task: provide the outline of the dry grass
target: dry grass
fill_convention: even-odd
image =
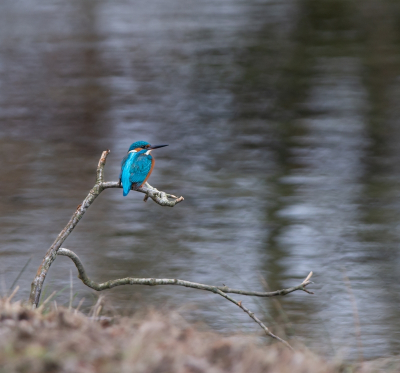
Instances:
[[[93,320],[79,312],[70,311],[64,308],[53,309],[45,313],[41,310],[31,310],[7,299],[0,299],[0,373],[11,373],[17,372],[36,373],[70,372],[75,373],[103,373],[107,372],[126,373],[130,372],[145,373],[216,373],[229,372],[264,373],[268,372],[285,373],[303,372],[307,373],[332,372],[377,372],[372,366],[361,368],[347,367],[330,364],[323,359],[305,351],[292,352],[280,345],[267,346],[259,344],[256,339],[244,336],[225,337],[215,333],[199,331],[188,325],[179,315],[172,313],[165,315],[149,311],[144,318],[137,317]]]

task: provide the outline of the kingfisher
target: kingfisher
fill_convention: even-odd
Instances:
[[[168,146],[168,144],[151,146],[148,142],[142,141],[138,141],[131,144],[127,154],[123,159],[121,163],[121,170],[119,179],[123,189],[123,196],[127,195],[131,189],[131,187],[138,188],[142,186],[147,181],[151,174],[155,163],[154,159],[150,153],[152,150],[163,147]]]

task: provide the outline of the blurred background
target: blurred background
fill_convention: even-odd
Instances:
[[[400,219],[400,2],[387,0],[232,0],[226,1],[138,0],[1,0],[0,7],[0,278],[2,295],[7,292],[25,264],[32,258],[19,280],[18,299],[27,299],[30,285],[43,256],[95,182],[95,169],[102,150],[111,149],[105,171],[107,181],[117,181],[121,160],[132,142],[140,140],[171,145],[153,152],[157,163],[149,182],[161,190],[185,197],[185,201],[172,209],[161,207],[134,191],[124,198],[120,189],[106,190],[100,195],[63,246],[77,252],[91,277],[98,282],[127,276],[176,278],[255,290],[284,288],[300,283],[312,269],[315,295],[297,292],[276,300],[236,296],[278,334],[299,340],[317,352],[353,359],[362,353],[367,359],[397,353],[400,347],[399,267]],[[174,287],[122,287],[103,292],[118,313],[129,313],[146,306],[178,308],[189,321],[202,321],[218,331],[260,333],[258,326],[239,309],[213,294]],[[70,259],[59,256],[47,276],[44,298],[54,291],[65,291],[56,298],[59,305],[69,303],[71,270],[75,307],[83,297],[85,307],[92,305],[98,295],[81,285]],[[355,306],[358,310],[360,332],[358,336]]]

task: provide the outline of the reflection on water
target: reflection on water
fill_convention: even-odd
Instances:
[[[185,197],[185,202],[172,209],[162,208],[134,193],[123,199],[121,190],[105,190],[64,245],[80,255],[90,275],[98,281],[125,276],[175,277],[195,281],[262,290],[262,277],[273,289],[298,283],[312,269],[315,274],[315,297],[299,292],[278,300],[287,314],[270,300],[245,298],[244,302],[279,333],[298,338],[310,347],[325,353],[355,358],[357,351],[352,301],[345,277],[349,277],[360,319],[363,354],[370,358],[399,351],[399,278],[400,165],[398,113],[399,79],[400,7],[389,1],[312,0],[279,2],[237,1],[228,2],[136,1],[71,1],[67,3],[42,0],[38,3],[3,1],[0,6],[0,151],[2,162],[0,177],[0,266],[2,291],[6,291],[30,256],[33,260],[19,281],[21,298],[27,298],[31,281],[44,253],[93,184],[95,167],[102,150],[111,149],[106,169],[106,179],[117,180],[119,164],[131,142],[141,139],[156,143],[169,143],[170,147],[155,151],[156,168],[149,182],[159,188]],[[175,288],[117,288],[105,293],[118,310],[133,310],[145,305],[193,306],[183,311],[191,321],[200,318],[219,330],[258,332],[257,326],[228,303],[210,294]],[[71,266],[68,258],[58,258],[46,282],[49,292],[68,286]],[[93,296],[75,279],[76,302],[84,296],[89,306]]]

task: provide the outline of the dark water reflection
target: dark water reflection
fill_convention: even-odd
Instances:
[[[31,280],[42,256],[94,182],[94,169],[102,150],[111,148],[105,178],[116,181],[120,162],[131,142],[140,139],[171,144],[156,152],[157,166],[149,182],[161,189],[186,196],[185,202],[172,209],[162,208],[134,193],[123,199],[121,191],[109,190],[102,194],[64,245],[80,254],[91,276],[99,281],[117,277],[134,276],[171,277],[261,290],[263,277],[272,289],[297,284],[312,269],[315,273],[315,296],[297,293],[280,300],[286,314],[272,301],[246,298],[245,302],[279,333],[298,338],[312,348],[336,356],[357,357],[357,347],[352,302],[358,306],[364,355],[370,358],[398,352],[400,346],[399,277],[400,168],[399,85],[400,7],[393,1],[306,0],[295,2],[232,1],[228,2],[138,1],[42,1],[36,2],[4,0],[0,5],[0,152],[3,166],[0,175],[0,266],[3,292],[7,290],[30,255],[33,261],[19,281],[21,298],[27,298]],[[174,288],[120,288],[106,293],[118,310],[136,309],[146,304],[188,307],[184,313],[191,319],[202,319],[218,330],[259,332],[255,325],[231,305],[209,294]],[[46,282],[49,292],[69,286],[70,261],[59,257]],[[88,305],[92,303],[92,295],[75,279],[76,303],[84,296]],[[353,300],[344,277],[349,277],[354,296]],[[67,302],[68,295],[58,297],[58,302]]]

